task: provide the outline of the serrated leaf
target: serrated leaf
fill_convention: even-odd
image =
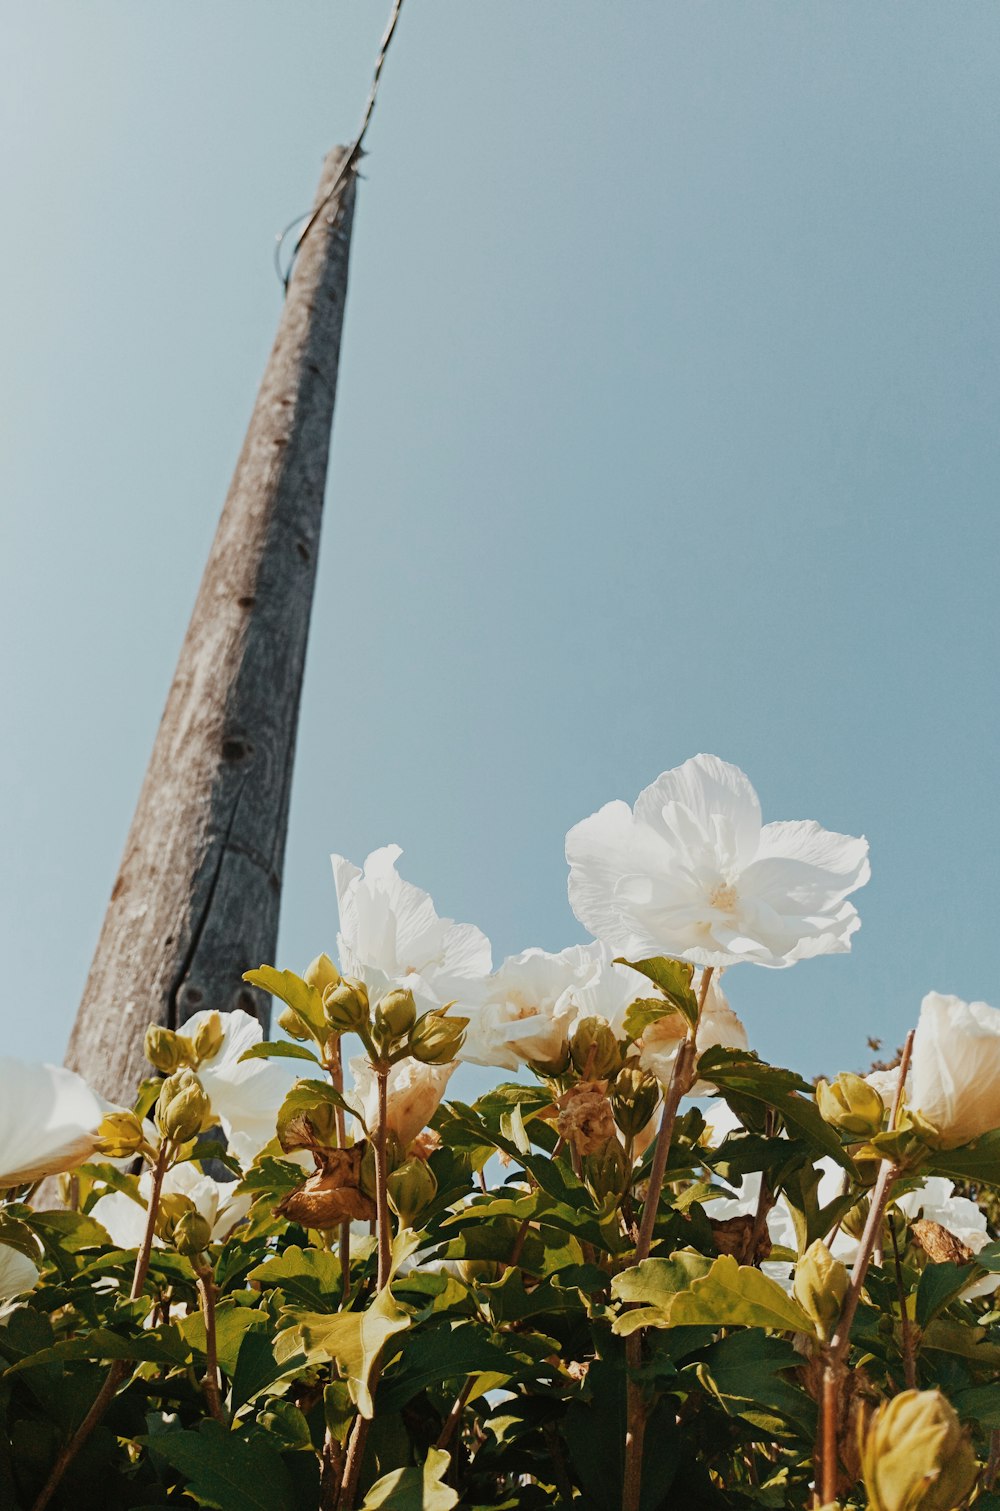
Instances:
[[[269,1257],[250,1271],[247,1276],[248,1281],[257,1283],[264,1289],[276,1288],[292,1301],[314,1308],[325,1308],[332,1312],[339,1308],[341,1296],[341,1269],[339,1259],[331,1252],[315,1248],[306,1249],[293,1245],[284,1250],[282,1254]]]
[[[677,1288],[681,1270],[674,1268],[651,1272],[635,1280],[636,1270],[626,1271],[613,1282],[613,1293],[623,1300],[633,1299],[645,1303],[643,1310],[651,1314],[644,1325],[663,1327],[708,1325],[714,1327],[743,1326],[815,1334],[815,1326],[800,1305],[777,1283],[752,1266],[740,1266],[732,1255],[719,1256],[704,1273],[697,1273],[699,1256],[684,1256],[683,1268],[694,1274],[685,1289]],[[614,1322],[616,1332],[632,1332],[635,1313],[625,1312]],[[682,1256],[674,1255],[670,1261],[647,1260],[635,1269],[641,1271],[647,1265],[670,1265]]]
[[[834,1129],[824,1121],[811,1097],[801,1094],[811,1092],[811,1086],[794,1072],[766,1064],[750,1051],[713,1046],[700,1055],[697,1065],[697,1075],[715,1085],[726,1100],[748,1099],[778,1112],[784,1120],[806,1138],[813,1149],[828,1155],[853,1174],[857,1173],[851,1158]]]
[[[321,1064],[317,1056],[302,1044],[291,1041],[263,1041],[251,1046],[240,1055],[238,1063],[255,1059],[286,1058],[307,1060],[316,1065]]]
[[[369,1419],[375,1414],[370,1385],[372,1371],[390,1338],[410,1326],[411,1317],[399,1307],[387,1286],[364,1312],[342,1313],[335,1315],[308,1313],[297,1317],[293,1332],[310,1361],[333,1359],[345,1374],[361,1415]]]
[[[696,1027],[699,1015],[698,1000],[692,988],[693,966],[687,962],[665,957],[654,957],[636,962],[617,957],[614,963],[627,966],[646,977],[661,991],[667,1003],[684,1017],[690,1026]]]
[[[679,1011],[674,1004],[661,997],[659,998],[637,998],[626,1010],[623,1022],[623,1028],[626,1035],[633,1040],[639,1041],[646,1028],[670,1015],[679,1015]]]
[[[257,969],[244,973],[243,980],[260,988],[284,1002],[300,1019],[309,1030],[318,1033],[323,1033],[326,1027],[322,996],[317,988],[307,983],[295,973],[264,965]]]
[[[245,1434],[229,1431],[213,1419],[201,1422],[197,1431],[173,1431],[137,1439],[185,1477],[187,1493],[215,1511],[296,1511],[293,1483],[283,1462],[277,1445],[264,1433]]]
[[[289,1123],[300,1114],[307,1115],[312,1110],[322,1106],[332,1106],[340,1109],[363,1122],[359,1112],[329,1082],[312,1079],[305,1079],[297,1082],[286,1095],[276,1118],[276,1128],[279,1141],[283,1139]]]
[[[419,1511],[451,1511],[460,1501],[457,1493],[443,1482],[450,1464],[450,1454],[443,1450],[431,1448],[422,1467],[396,1470],[382,1477],[371,1486],[365,1498],[362,1511]]]

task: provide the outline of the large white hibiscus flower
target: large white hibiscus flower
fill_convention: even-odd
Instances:
[[[109,1106],[78,1074],[62,1067],[26,1062],[12,1057],[0,1056],[0,1190],[37,1181],[45,1176],[72,1169],[90,1158],[97,1146],[97,1129]]]
[[[338,854],[331,856],[340,916],[338,947],[342,972],[364,981],[374,1001],[398,985],[411,989],[421,1009],[441,1006],[450,1001],[469,1002],[492,969],[490,942],[478,928],[439,917],[429,894],[400,878],[395,865],[402,851],[394,844],[369,854],[362,870]]]
[[[162,1184],[162,1194],[186,1196],[211,1228],[211,1242],[223,1242],[246,1215],[251,1204],[251,1194],[236,1194],[236,1186],[233,1182],[222,1183],[203,1173],[190,1161],[168,1169]],[[143,1240],[146,1225],[148,1204],[152,1189],[152,1175],[146,1170],[139,1180],[140,1201],[136,1201],[126,1192],[111,1192],[99,1198],[89,1214],[106,1229],[113,1244],[122,1249],[138,1248]]]
[[[566,842],[571,907],[586,928],[632,960],[662,953],[716,968],[746,961],[779,968],[815,955],[846,951],[860,920],[846,897],[870,877],[867,840],[828,832],[812,821],[762,824],[759,799],[744,772],[712,755],[699,755],[661,776],[640,794],[633,810],[623,801],[611,802],[569,831]]]

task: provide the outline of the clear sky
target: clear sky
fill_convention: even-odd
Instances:
[[[739,763],[757,784],[767,818],[809,818],[871,839],[873,868],[853,953],[776,972],[739,966],[726,986],[760,1051],[813,1072],[864,1064],[867,1033],[898,1043],[928,988],[1000,1002],[996,675],[1000,371],[999,8],[992,0],[752,0],[408,0],[385,76],[358,206],[331,475],[293,795],[279,964],[299,967],[334,940],[335,906],[327,856],[400,842],[403,874],[431,889],[442,911],[485,928],[498,958],[533,943],[556,949],[583,937],[566,904],[563,835],[573,822],[702,749]],[[354,134],[388,0],[171,0],[0,0],[0,230],[0,450],[2,683],[0,944],[7,969],[5,1049],[61,1057],[217,517],[281,307],[271,260],[274,233],[309,203],[325,149]]]

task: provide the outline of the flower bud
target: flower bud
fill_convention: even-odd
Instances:
[[[315,987],[322,995],[328,987],[338,985],[341,979],[340,974],[330,957],[324,953],[320,953],[310,964],[303,973],[303,980],[310,986]]]
[[[848,1273],[844,1265],[834,1258],[822,1240],[816,1240],[799,1259],[796,1265],[793,1286],[794,1295],[805,1312],[816,1324],[822,1339],[827,1340],[835,1327],[850,1283]]]
[[[619,1198],[625,1189],[629,1173],[623,1148],[617,1137],[612,1137],[600,1152],[587,1156],[584,1161],[583,1171],[586,1182],[599,1202],[611,1196]]]
[[[173,1235],[173,1243],[177,1252],[184,1257],[193,1258],[205,1251],[211,1242],[211,1227],[206,1218],[197,1210],[193,1209],[181,1215],[174,1228]]]
[[[868,1138],[879,1132],[882,1126],[885,1109],[879,1093],[862,1078],[850,1072],[841,1072],[832,1084],[820,1079],[816,1087],[816,1099],[818,1108],[825,1121],[842,1132],[860,1139]]]
[[[388,1039],[398,1038],[409,1032],[416,1022],[417,1013],[412,991],[404,988],[396,988],[385,995],[377,1005],[375,1013],[376,1034],[381,1030]]]
[[[977,1460],[951,1405],[938,1390],[907,1390],[883,1405],[874,1413],[861,1440],[861,1466],[871,1511],[952,1511],[965,1502],[977,1478]]]
[[[130,1158],[141,1150],[146,1140],[141,1120],[133,1111],[121,1111],[108,1113],[102,1120],[97,1131],[99,1153],[108,1158],[115,1159]]]
[[[341,1031],[353,1030],[367,1024],[369,1019],[369,1001],[367,989],[363,982],[354,978],[344,977],[338,982],[327,986],[323,993],[323,1005],[327,1023],[331,1028]]]
[[[437,1181],[428,1165],[419,1159],[407,1159],[387,1179],[387,1191],[389,1204],[404,1226],[412,1227],[416,1218],[433,1200],[437,1192]]]
[[[154,1024],[147,1028],[144,1040],[144,1053],[146,1058],[161,1074],[169,1076],[183,1066],[194,1066],[194,1049],[190,1040],[170,1029]]]
[[[279,1015],[277,1021],[279,1027],[291,1038],[298,1041],[309,1040],[312,1036],[303,1022],[302,1018],[290,1007],[286,1007]]]
[[[579,1074],[593,1080],[614,1078],[622,1064],[621,1046],[609,1024],[599,1017],[588,1017],[581,1020],[571,1036],[569,1046],[573,1064]]]
[[[635,1138],[646,1128],[652,1117],[660,1097],[660,1085],[654,1076],[639,1069],[635,1063],[625,1065],[616,1078],[611,1091],[611,1099],[615,1122],[626,1136]]]
[[[193,1040],[194,1057],[198,1064],[214,1057],[222,1046],[224,1033],[221,1016],[218,1012],[212,1012],[201,1023],[195,1033]]]
[[[491,1284],[500,1280],[504,1272],[503,1265],[497,1260],[464,1258],[457,1261],[457,1267],[460,1278],[468,1285],[477,1284]]]
[[[413,1057],[422,1063],[439,1066],[450,1064],[455,1059],[464,1039],[468,1019],[447,1017],[443,1012],[431,1011],[419,1018],[410,1030],[406,1048]]]
[[[177,1071],[162,1083],[156,1113],[156,1121],[162,1135],[176,1143],[184,1143],[193,1138],[207,1126],[211,1113],[210,1103],[197,1077],[189,1067]]]

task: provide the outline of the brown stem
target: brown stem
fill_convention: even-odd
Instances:
[[[895,1221],[890,1216],[888,1223],[893,1250],[897,1294],[900,1306],[901,1328],[901,1339],[905,1388],[910,1389],[917,1389],[916,1353],[914,1333],[908,1310],[907,1297],[902,1272],[901,1256]]]
[[[378,1096],[378,1116],[374,1139],[376,1182],[377,1237],[378,1253],[377,1285],[380,1291],[388,1285],[391,1271],[391,1247],[392,1237],[387,1192],[387,1098],[388,1068],[376,1068]]]
[[[32,1511],[45,1511],[70,1465],[103,1417],[127,1371],[127,1361],[119,1360],[113,1363],[97,1396],[79,1427],[59,1454],[43,1488],[33,1505]],[[169,1156],[169,1145],[164,1141],[156,1158],[152,1174],[152,1185],[143,1240],[137,1254],[129,1300],[136,1300],[141,1294],[149,1267],[162,1184]]]
[[[444,1422],[436,1444],[438,1450],[448,1450],[460,1422],[461,1417],[472,1390],[474,1382],[474,1377],[470,1376],[462,1387],[453,1404]]]
[[[338,1251],[341,1270],[342,1297],[346,1305],[350,1295],[351,1283],[350,1250],[350,1219],[345,1219],[338,1227]],[[326,1055],[326,1066],[335,1090],[342,1095],[344,1087],[341,1035],[335,1035],[335,1047],[332,1052],[328,1041]],[[346,1124],[343,1106],[337,1106],[335,1110],[335,1121],[338,1145],[342,1148],[346,1147]]]
[[[689,1087],[696,1054],[695,1029],[690,1029],[677,1052],[665,1098],[647,1188],[636,1246],[635,1263],[639,1264],[649,1256],[679,1102]],[[642,1329],[637,1329],[626,1338],[626,1430],[623,1481],[622,1511],[638,1511],[641,1497],[643,1451],[648,1409],[643,1391],[636,1378],[642,1359]],[[714,969],[709,967],[702,971],[699,998],[699,1019]]]
[[[900,1172],[891,1160],[883,1160],[871,1198],[869,1211],[851,1276],[851,1281],[835,1331],[826,1350],[823,1377],[823,1409],[821,1413],[818,1478],[824,1501],[835,1500],[839,1458],[838,1427],[840,1386],[850,1345],[850,1332],[893,1185]],[[898,1083],[887,1123],[891,1132],[896,1126],[913,1047],[914,1030],[907,1036],[900,1062]]]
[[[319,1501],[320,1511],[335,1511],[339,1501],[344,1461],[343,1447],[331,1430],[327,1427],[321,1454],[320,1483],[320,1496]]]
[[[205,1396],[211,1415],[224,1426],[228,1425],[226,1414],[222,1403],[218,1368],[215,1311],[215,1284],[211,1269],[207,1265],[196,1270],[197,1280],[206,1335],[206,1371],[202,1383]]]

